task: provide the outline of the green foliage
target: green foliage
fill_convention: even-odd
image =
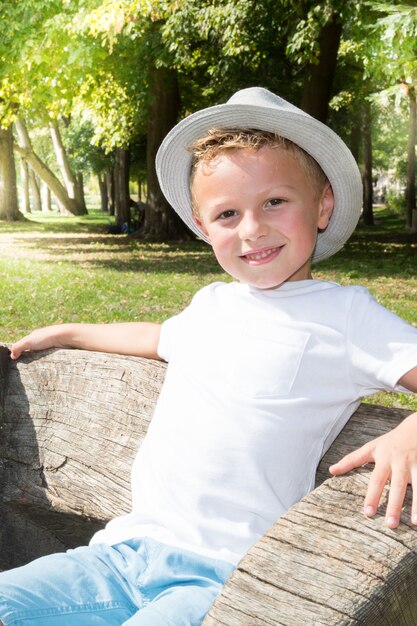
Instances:
[[[335,16],[344,26],[338,59],[338,72],[333,92],[331,124],[350,142],[352,128],[361,115],[361,102],[372,94],[390,86],[398,91],[398,80],[414,80],[416,57],[416,14],[414,3],[373,2],[336,0],[215,0],[26,0],[7,2],[0,2],[0,123],[6,128],[20,109],[30,121],[33,128],[45,126],[51,118],[69,117],[71,124],[66,134],[73,164],[79,172],[91,167],[96,172],[102,168],[105,156],[117,148],[135,144],[146,134],[151,75],[156,67],[170,67],[178,74],[184,113],[223,101],[237,89],[259,83],[297,103],[303,82],[303,68],[318,60],[320,32]],[[398,154],[403,148],[403,139],[397,141],[398,149],[388,144],[388,129],[376,134],[376,164],[384,168],[390,153],[394,163],[401,161]],[[39,132],[40,148],[48,155],[45,137]]]
[[[81,76],[74,71],[75,66],[71,54],[71,38],[66,29],[62,28],[64,18],[69,21],[78,3],[62,0],[39,2],[35,0],[23,0],[17,3],[3,2],[1,6],[0,23],[0,91],[2,98],[2,106],[0,113],[3,125],[7,125],[17,108],[31,109],[45,118],[47,111],[64,113],[68,111],[74,86],[81,81]]]
[[[323,0],[319,2],[284,2],[289,13],[290,32],[287,47],[287,54],[299,65],[317,62],[319,53],[319,38],[321,30],[336,16],[341,23],[357,22],[364,3],[360,1],[352,2],[345,2],[338,0]]]
[[[393,190],[388,190],[386,193],[386,205],[388,209],[394,213],[405,217],[406,212],[406,208],[405,197],[404,192],[400,193]]]
[[[405,99],[399,97],[398,89],[381,91],[372,98],[373,120],[372,128],[373,148],[373,162],[375,170],[389,172],[393,179],[405,184],[406,168],[408,111]]]
[[[75,114],[79,117],[84,125],[89,126],[93,129],[91,140],[93,144],[102,146],[108,153],[116,147],[127,147],[134,136],[137,130],[141,107],[139,98],[135,91],[134,86],[128,81],[124,82],[120,76],[116,77],[109,71],[103,71],[87,78],[81,89],[74,105]]]
[[[63,137],[72,168],[74,172],[86,174],[90,172],[97,174],[102,172],[109,167],[112,162],[111,155],[107,155],[103,149],[94,143],[94,128],[90,121],[83,121],[78,115],[73,115],[70,120],[68,126],[63,129]]]
[[[372,10],[377,17],[374,29],[376,35],[373,39],[375,46],[375,52],[371,60],[371,66],[373,70],[391,80],[391,84],[402,82],[413,84],[416,78],[417,66],[417,13],[414,5],[385,3],[375,2],[372,6]]]
[[[3,26],[7,24],[12,26],[4,35],[0,48],[0,115],[3,125],[7,126],[19,108],[22,115],[22,108],[33,118],[46,123],[48,118],[63,115],[69,116],[73,110],[90,111],[90,118],[98,124],[93,138],[104,143],[108,149],[126,142],[133,131],[137,109],[134,83],[130,80],[133,69],[120,52],[117,60],[94,36],[87,19],[102,3],[97,0],[82,1],[40,2],[25,0],[23,2],[7,4],[7,11],[3,10]],[[15,53],[11,59],[7,52],[11,47]],[[130,75],[122,69],[129,66]]]

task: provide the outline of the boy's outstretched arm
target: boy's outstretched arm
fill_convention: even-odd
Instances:
[[[11,349],[11,359],[16,359],[26,350],[41,350],[49,348],[74,348],[159,359],[157,352],[160,332],[160,324],[133,322],[131,323],[94,324],[66,324],[49,326],[35,330],[15,343]]]
[[[386,434],[371,441],[343,458],[328,470],[334,475],[343,474],[357,467],[370,463],[375,464],[370,480],[364,504],[364,514],[370,517],[376,514],[382,491],[389,480],[390,488],[386,516],[387,527],[394,528],[400,523],[401,512],[408,484],[412,484],[413,496],[411,518],[412,523],[417,525],[417,413],[413,413],[394,429]],[[417,393],[417,366],[403,376],[399,382],[404,387]]]

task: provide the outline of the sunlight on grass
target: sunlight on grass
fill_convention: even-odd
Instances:
[[[0,318],[1,338],[2,342],[12,342],[35,327],[69,321],[84,322],[104,322],[146,320],[160,322],[182,310],[199,288],[211,282],[230,280],[219,267],[209,247],[202,242],[168,243],[146,243],[132,237],[106,234],[106,228],[113,219],[97,209],[85,216],[77,217],[38,213],[29,215],[24,222],[0,222],[0,277],[1,299]],[[417,327],[417,237],[402,232],[398,216],[391,216],[382,210],[377,213],[378,225],[373,228],[360,227],[345,248],[332,258],[314,267],[314,277],[347,285],[361,284],[368,288],[377,300]],[[370,401],[417,410],[417,400],[405,394],[379,394]]]
[[[0,314],[1,340],[13,341],[30,330],[41,325],[72,321],[104,322],[137,320],[162,321],[184,308],[198,289],[210,281],[227,279],[216,263],[209,247],[198,242],[163,244],[144,243],[132,237],[105,234],[110,218],[99,211],[91,211],[88,216],[74,217],[38,213],[29,215],[24,222],[0,222],[0,261],[2,269],[0,280],[2,303]]]
[[[39,232],[97,232],[97,227],[105,227],[114,223],[114,218],[104,213],[98,209],[90,209],[86,216],[61,215],[58,211],[26,213],[23,220],[9,222],[0,220],[0,233]]]

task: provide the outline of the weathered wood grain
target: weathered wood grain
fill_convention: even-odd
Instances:
[[[346,477],[332,478],[288,511],[250,551],[241,562],[204,622],[205,626],[213,626],[220,623],[229,626],[257,626],[263,624],[282,624],[288,626],[295,624],[360,624],[386,626],[417,624],[417,597],[414,591],[417,583],[417,536],[413,527],[405,522],[395,531],[386,528],[383,517],[384,506],[374,520],[365,519],[361,512],[367,484],[367,470]],[[408,501],[406,514],[410,514]]]
[[[19,362],[6,364],[7,356],[0,348],[0,567],[7,568],[53,550],[60,550],[88,541],[89,536],[109,519],[130,509],[129,485],[131,462],[148,426],[165,372],[164,364],[148,360],[89,352],[60,350],[25,355]],[[244,557],[205,619],[204,626],[332,625],[409,626],[417,624],[417,534],[409,522],[410,498],[406,502],[405,519],[397,530],[388,530],[384,523],[384,504],[375,519],[363,518],[362,509],[370,468],[364,468],[347,476],[328,479],[328,466],[350,451],[398,424],[409,412],[362,404],[321,462],[317,475],[317,488],[279,520]]]
[[[161,362],[80,351],[48,351],[24,356],[16,363],[11,361],[8,386],[4,404],[0,447],[1,471],[0,496],[3,503],[1,514],[2,527],[9,526],[7,539],[0,540],[0,567],[10,566],[9,547],[12,543],[10,533],[14,538],[25,537],[35,522],[36,529],[32,554],[26,546],[20,559],[15,546],[13,560],[20,562],[58,548],[87,542],[95,530],[111,518],[130,509],[130,473],[132,461],[147,429],[165,372],[165,367]],[[72,537],[68,536],[68,526],[73,528]],[[51,540],[51,549],[46,548]]]

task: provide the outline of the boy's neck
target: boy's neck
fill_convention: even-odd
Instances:
[[[267,292],[277,290],[288,285],[289,287],[294,286],[292,287],[296,288],[297,284],[300,285],[311,281],[315,281],[314,277],[310,274],[308,277],[304,278],[289,279],[277,285],[266,288],[259,287],[250,283],[247,283],[243,281],[240,281],[240,284],[245,284],[252,289],[262,292],[263,291]]]

